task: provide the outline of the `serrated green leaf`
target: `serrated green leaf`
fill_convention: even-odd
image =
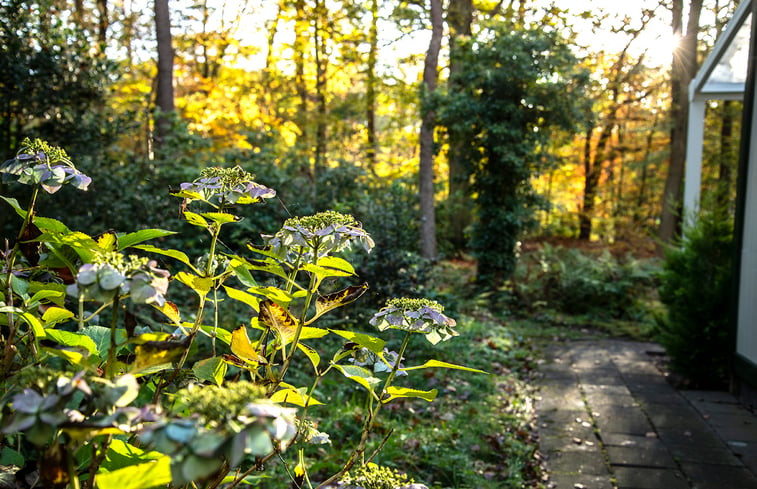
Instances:
[[[119,251],[149,240],[176,234],[176,232],[159,229],[146,229],[131,233],[118,237],[118,249]]]
[[[209,225],[207,221],[200,215],[196,213],[189,211],[184,211],[182,214],[185,220],[190,224],[207,229]]]
[[[58,220],[51,218],[47,217],[35,216],[33,220],[35,225],[43,232],[68,233],[71,231],[65,224]]]
[[[53,329],[47,329],[46,332],[47,338],[52,340],[63,346],[85,349],[90,355],[98,355],[98,349],[96,344],[90,337],[85,334]]]
[[[32,331],[37,338],[42,338],[46,336],[45,330],[41,322],[36,317],[20,308],[8,306],[0,307],[0,313],[12,313],[21,319],[32,329]]]
[[[206,296],[210,291],[213,285],[213,280],[210,278],[201,277],[187,272],[180,272],[175,275],[175,279],[189,287],[202,297]]]
[[[107,327],[93,325],[84,328],[81,333],[91,338],[97,347],[97,355],[101,358],[106,358],[109,351],[111,330]],[[116,329],[116,341],[119,350],[127,340],[126,331],[123,329]]]
[[[467,371],[476,373],[480,373],[487,374],[485,371],[468,367],[440,361],[431,359],[422,365],[410,367],[401,368],[398,370],[404,371],[408,371],[424,369],[431,368],[443,368]]]
[[[27,211],[23,209],[15,198],[11,198],[0,195],[0,199],[4,200],[5,202],[9,204],[22,219],[26,219]]]
[[[134,245],[133,248],[170,257],[175,259],[184,264],[194,269],[194,267],[191,263],[187,255],[181,251],[170,249],[166,249],[166,250],[158,248],[152,245]]]
[[[45,288],[33,293],[33,294],[29,301],[29,308],[33,308],[39,305],[43,301],[49,301],[57,304],[61,303],[65,296],[65,292],[61,290],[56,290],[48,288]],[[28,291],[31,291],[31,283]]]
[[[326,256],[318,259],[317,264],[318,266],[330,268],[342,271],[351,275],[355,275],[356,273],[353,266],[346,260],[340,257],[332,256]]]
[[[303,352],[308,358],[316,371],[320,361],[320,357],[316,350],[308,346],[303,344],[302,342],[298,342],[297,346],[299,350]]]
[[[382,352],[386,343],[381,339],[366,334],[343,330],[337,330],[331,329],[330,331],[340,336],[365,348],[374,353],[378,354]]]
[[[239,217],[228,213],[220,212],[209,212],[200,214],[203,217],[211,220],[219,224],[223,224],[240,221],[242,219]]]
[[[49,307],[44,313],[42,317],[42,321],[44,322],[44,326],[47,328],[57,323],[65,321],[74,317],[74,313],[66,309],[61,308],[57,307]]]
[[[223,285],[227,294],[230,298],[246,304],[256,311],[260,310],[259,309],[259,304],[261,300],[260,298],[246,292]]]
[[[372,372],[362,367],[354,365],[345,365],[333,364],[333,366],[349,379],[357,383],[371,392],[373,392],[373,386],[379,383],[380,379],[374,376]]]
[[[246,290],[250,293],[260,295],[284,307],[292,301],[292,295],[276,287],[267,286],[265,287],[251,287]]]
[[[220,327],[216,327],[207,325],[200,325],[199,331],[211,338],[215,337],[216,338],[227,345],[231,343],[232,337],[232,333],[229,331]],[[190,329],[194,326],[192,323],[181,323],[185,328]]]
[[[388,395],[382,402],[386,403],[396,398],[417,398],[425,400],[429,402],[433,401],[436,397],[438,392],[436,388],[429,391],[393,386],[389,386],[384,393]]]
[[[221,386],[227,371],[228,367],[221,357],[214,357],[210,358],[204,359],[195,363],[192,369],[194,374],[200,380],[214,383],[219,386]]]
[[[310,396],[305,393],[291,387],[285,387],[276,392],[271,396],[270,401],[278,403],[289,403],[301,407],[305,407],[306,404],[311,406],[318,405],[322,405],[323,403]]]

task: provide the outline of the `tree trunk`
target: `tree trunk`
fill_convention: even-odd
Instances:
[[[469,166],[463,158],[465,137],[454,125],[448,128],[449,141],[448,160],[448,175],[449,193],[447,201],[450,213],[449,218],[449,238],[453,247],[457,251],[463,250],[466,246],[464,231],[471,221],[471,206],[469,176],[470,171]],[[473,7],[472,0],[457,0],[449,3],[447,20],[449,27],[449,47],[450,51],[448,92],[453,94],[460,89],[460,82],[456,78],[462,68],[463,50],[468,48],[461,44],[463,36],[470,37],[473,17]]]
[[[702,5],[702,0],[691,0],[686,32],[682,38],[679,48],[674,51],[671,75],[671,117],[673,124],[671,131],[670,156],[668,173],[663,194],[661,222],[659,232],[659,237],[662,243],[668,243],[678,234],[682,220],[681,207],[686,151],[686,138],[688,111],[688,86],[696,72],[697,36]],[[683,23],[683,0],[673,0],[672,9],[672,27],[674,35],[681,36]]]
[[[591,217],[592,218],[594,206],[594,200],[596,193],[596,189],[599,179],[598,165],[595,161],[592,165],[591,148],[591,141],[594,128],[593,125],[586,129],[583,155],[584,167],[584,185],[583,202],[581,212],[579,216],[579,239],[589,241],[592,227]]]
[[[98,41],[100,45],[101,54],[105,52],[107,41],[107,30],[109,26],[108,9],[107,0],[97,0],[96,2],[98,13]]]
[[[433,151],[435,120],[435,114],[432,110],[428,110],[422,114],[422,121],[420,133],[420,157],[419,180],[421,215],[421,253],[424,258],[435,259],[437,252],[434,200],[434,156]],[[438,76],[437,72],[439,51],[441,46],[442,30],[442,11],[441,0],[430,0],[431,8],[431,22],[432,34],[424,65],[423,80],[423,88],[426,94],[431,94],[436,88]]]
[[[295,119],[299,132],[296,145],[299,151],[303,153],[303,162],[307,160],[307,154],[309,151],[309,141],[307,124],[309,103],[308,102],[308,92],[305,77],[305,55],[307,47],[307,27],[308,23],[306,13],[305,0],[296,0],[295,5],[296,13],[296,17],[294,25],[295,34],[293,59],[295,66],[295,87],[299,101],[299,109]],[[311,170],[308,164],[304,164],[302,169],[312,177]]]
[[[326,51],[325,39],[323,25],[327,20],[327,12],[324,0],[318,0],[316,3],[314,21],[314,34],[316,73],[316,99],[317,105],[316,128],[316,138],[313,171],[314,178],[317,178],[325,166],[326,140],[326,118],[327,114],[326,97],[326,73],[328,58]]]
[[[377,157],[376,118],[376,70],[378,47],[378,0],[371,0],[370,6],[371,14],[371,22],[369,30],[369,48],[366,79],[366,128],[367,132],[366,139],[367,148],[366,152],[366,156],[369,168],[375,173]]]
[[[156,0],[154,5],[158,58],[158,66],[156,96],[156,106],[158,110],[155,121],[154,149],[159,150],[164,143],[166,135],[170,128],[170,114],[174,112],[173,65],[174,51],[172,45],[172,39],[170,27],[170,16],[168,0]]]

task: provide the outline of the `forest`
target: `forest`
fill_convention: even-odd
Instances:
[[[28,487],[116,488],[181,487],[416,487],[405,474],[413,472],[429,487],[544,487],[529,423],[528,380],[536,364],[533,342],[573,334],[585,327],[660,340],[673,356],[673,364],[701,386],[723,385],[728,373],[710,366],[730,341],[715,330],[725,316],[742,104],[717,100],[707,104],[701,210],[708,218],[690,235],[712,247],[674,251],[687,220],[681,209],[689,83],[739,3],[719,0],[650,0],[629,3],[473,0],[3,0],[0,6],[0,233],[3,239],[0,272],[0,378],[2,389],[0,474]],[[718,282],[707,299],[696,297],[689,262],[712,267]],[[464,409],[477,409],[485,423],[466,434]],[[688,334],[689,323],[710,314],[701,336]],[[464,456],[454,450],[457,443],[479,447]],[[397,333],[385,341],[374,331]]]

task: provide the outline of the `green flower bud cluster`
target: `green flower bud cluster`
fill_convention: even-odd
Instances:
[[[368,463],[368,464],[355,467],[347,473],[339,484],[339,488],[348,489],[419,489],[427,487],[421,484],[417,484],[408,476],[388,467],[380,466],[374,463]]]
[[[444,307],[438,302],[424,298],[410,298],[404,297],[402,298],[392,298],[387,303],[387,307],[391,307],[405,311],[416,311],[424,307],[429,307],[441,313],[444,311]]]
[[[346,226],[358,226],[358,223],[353,216],[342,214],[338,212],[330,210],[309,216],[295,217],[289,218],[284,222],[284,226],[295,227],[301,227],[313,233],[331,226],[335,227]]]
[[[426,299],[399,298],[388,301],[387,305],[378,312],[371,319],[369,323],[381,331],[391,328],[416,333],[422,333],[429,342],[433,344],[447,340],[459,334],[453,329],[456,324],[455,320],[443,314],[443,308],[439,303]]]
[[[225,419],[234,419],[241,415],[248,403],[266,397],[266,389],[260,385],[245,381],[240,381],[227,384],[227,386],[204,385],[202,386],[194,384],[177,392],[177,397],[180,401],[179,407],[193,414],[197,414],[207,420],[221,421]]]

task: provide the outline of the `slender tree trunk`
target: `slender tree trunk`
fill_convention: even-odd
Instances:
[[[156,88],[156,106],[158,110],[155,121],[154,149],[159,150],[164,143],[170,124],[169,115],[174,112],[173,65],[174,51],[172,45],[172,38],[170,26],[170,13],[167,0],[155,0],[154,6],[158,57],[158,68]]]
[[[109,17],[107,0],[97,0],[96,4],[98,12],[98,40],[101,52],[104,53],[105,51],[107,40],[107,32],[109,25]]]
[[[592,225],[591,219],[593,215],[594,205],[594,200],[596,193],[596,188],[599,178],[599,171],[596,171],[597,163],[592,164],[592,160],[591,141],[594,128],[593,125],[586,129],[583,155],[584,169],[584,188],[582,209],[579,218],[579,239],[584,240],[590,240]]]
[[[434,200],[434,155],[433,145],[434,141],[435,113],[431,110],[427,110],[422,115],[422,121],[420,133],[420,157],[419,180],[421,215],[421,255],[427,258],[435,260],[437,252]],[[431,20],[432,34],[424,65],[423,80],[423,88],[426,94],[432,93],[436,88],[438,76],[437,72],[439,51],[441,46],[442,30],[442,9],[441,0],[430,0],[431,8]]]
[[[376,116],[376,83],[377,85],[376,69],[378,49],[378,0],[371,0],[370,6],[371,14],[371,22],[369,30],[369,42],[370,46],[368,56],[366,90],[366,128],[367,132],[366,139],[367,148],[366,153],[369,168],[375,173],[377,157]]]
[[[327,14],[324,0],[318,0],[316,3],[316,10],[314,18],[314,44],[316,71],[316,101],[317,105],[316,128],[316,139],[313,172],[315,179],[320,174],[325,166],[327,109],[326,100],[326,75],[328,59],[326,51],[326,43],[323,26],[327,19]]]
[[[644,156],[642,160],[643,164],[641,175],[640,177],[639,190],[633,215],[633,219],[636,224],[640,223],[642,214],[642,209],[646,202],[646,190],[648,178],[649,165],[648,161],[652,151],[653,141],[659,119],[659,113],[656,112],[653,124],[647,135]]]
[[[671,81],[671,117],[674,125],[671,130],[670,157],[667,177],[663,194],[661,221],[658,238],[664,243],[670,242],[680,230],[682,220],[681,205],[686,152],[686,137],[688,113],[688,86],[696,71],[697,65],[696,54],[699,19],[702,7],[702,0],[690,0],[689,11],[686,32],[681,41],[679,48],[673,54]],[[681,36],[683,23],[683,0],[672,0],[672,27],[674,35]]]
[[[295,65],[295,87],[299,101],[299,109],[295,119],[299,132],[297,139],[297,147],[302,154],[303,158],[307,158],[309,150],[308,112],[309,108],[308,93],[305,76],[305,56],[307,48],[307,31],[308,25],[305,0],[295,0],[296,17],[294,26],[295,32],[293,60]],[[308,163],[303,168],[312,178],[311,168]]]
[[[465,135],[454,126],[448,128],[449,140],[448,163],[448,182],[449,186],[448,205],[450,211],[449,222],[450,240],[455,250],[462,250],[467,246],[464,231],[471,221],[471,206],[469,178],[470,169],[464,158]],[[471,28],[473,17],[473,7],[472,0],[456,0],[449,3],[447,20],[449,27],[449,46],[450,52],[448,89],[451,94],[460,89],[460,82],[456,77],[461,72],[464,53],[467,44],[461,44],[463,37],[471,37]]]

